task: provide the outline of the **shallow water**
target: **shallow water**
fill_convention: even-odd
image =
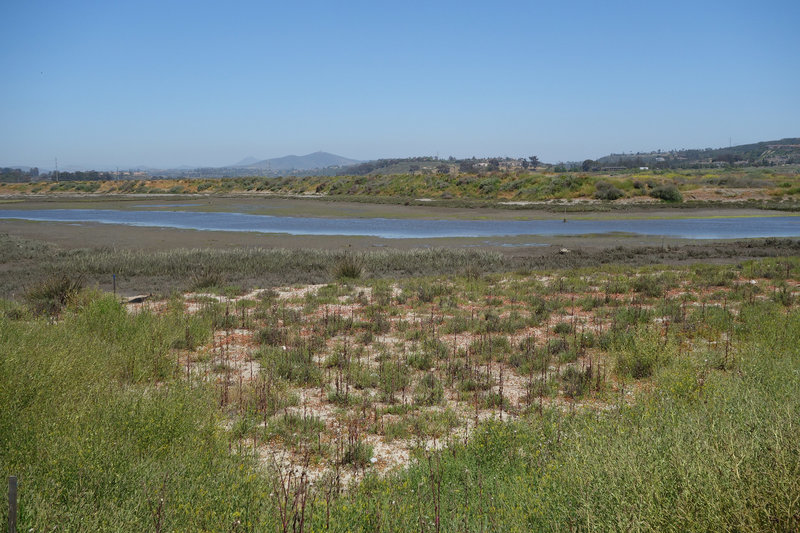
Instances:
[[[235,231],[300,235],[326,235],[371,236],[391,239],[396,238],[486,237],[499,236],[544,235],[575,235],[621,233],[664,236],[693,239],[725,239],[771,237],[800,237],[800,217],[734,217],[682,219],[569,220],[565,222],[558,220],[447,220],[369,218],[331,218],[271,216],[224,212],[134,211],[84,209],[0,210],[0,219],[17,219],[39,221],[81,222],[218,231]]]

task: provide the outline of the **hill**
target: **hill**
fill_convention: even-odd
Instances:
[[[321,151],[318,151],[313,153],[302,156],[291,155],[252,162],[243,165],[239,164],[233,166],[257,169],[267,169],[277,171],[301,171],[328,168],[329,167],[340,167],[358,164],[360,161]],[[252,159],[248,158],[245,161]]]
[[[638,166],[642,165],[667,168],[732,164],[747,165],[774,165],[800,163],[800,138],[786,138],[782,139],[721,148],[691,149],[645,152],[622,154],[611,154],[603,157],[594,162],[598,167],[619,166]]]

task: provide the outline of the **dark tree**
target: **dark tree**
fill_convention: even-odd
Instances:
[[[535,169],[539,164],[540,162],[538,156],[529,156],[530,164],[531,167]]]

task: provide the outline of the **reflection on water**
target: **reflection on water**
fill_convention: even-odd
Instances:
[[[533,235],[575,235],[621,233],[656,235],[696,239],[721,239],[771,237],[800,237],[800,217],[713,218],[709,219],[581,220],[563,222],[559,220],[430,220],[414,219],[286,217],[232,213],[213,213],[170,211],[131,211],[80,209],[53,209],[49,210],[0,210],[0,218],[43,221],[88,222],[141,226],[220,231],[237,231],[302,235],[338,235],[395,238],[485,237]]]

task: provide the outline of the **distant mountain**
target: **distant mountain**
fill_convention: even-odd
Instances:
[[[346,166],[360,163],[360,161],[325,152],[319,151],[307,155],[301,156],[292,155],[276,158],[261,160],[257,160],[249,157],[241,161],[233,166],[257,169],[268,169],[272,171],[300,171],[320,169],[337,166]]]
[[[258,163],[259,161],[258,159],[251,156],[248,156],[237,163],[232,166],[234,166],[238,167],[239,166],[249,166]]]

